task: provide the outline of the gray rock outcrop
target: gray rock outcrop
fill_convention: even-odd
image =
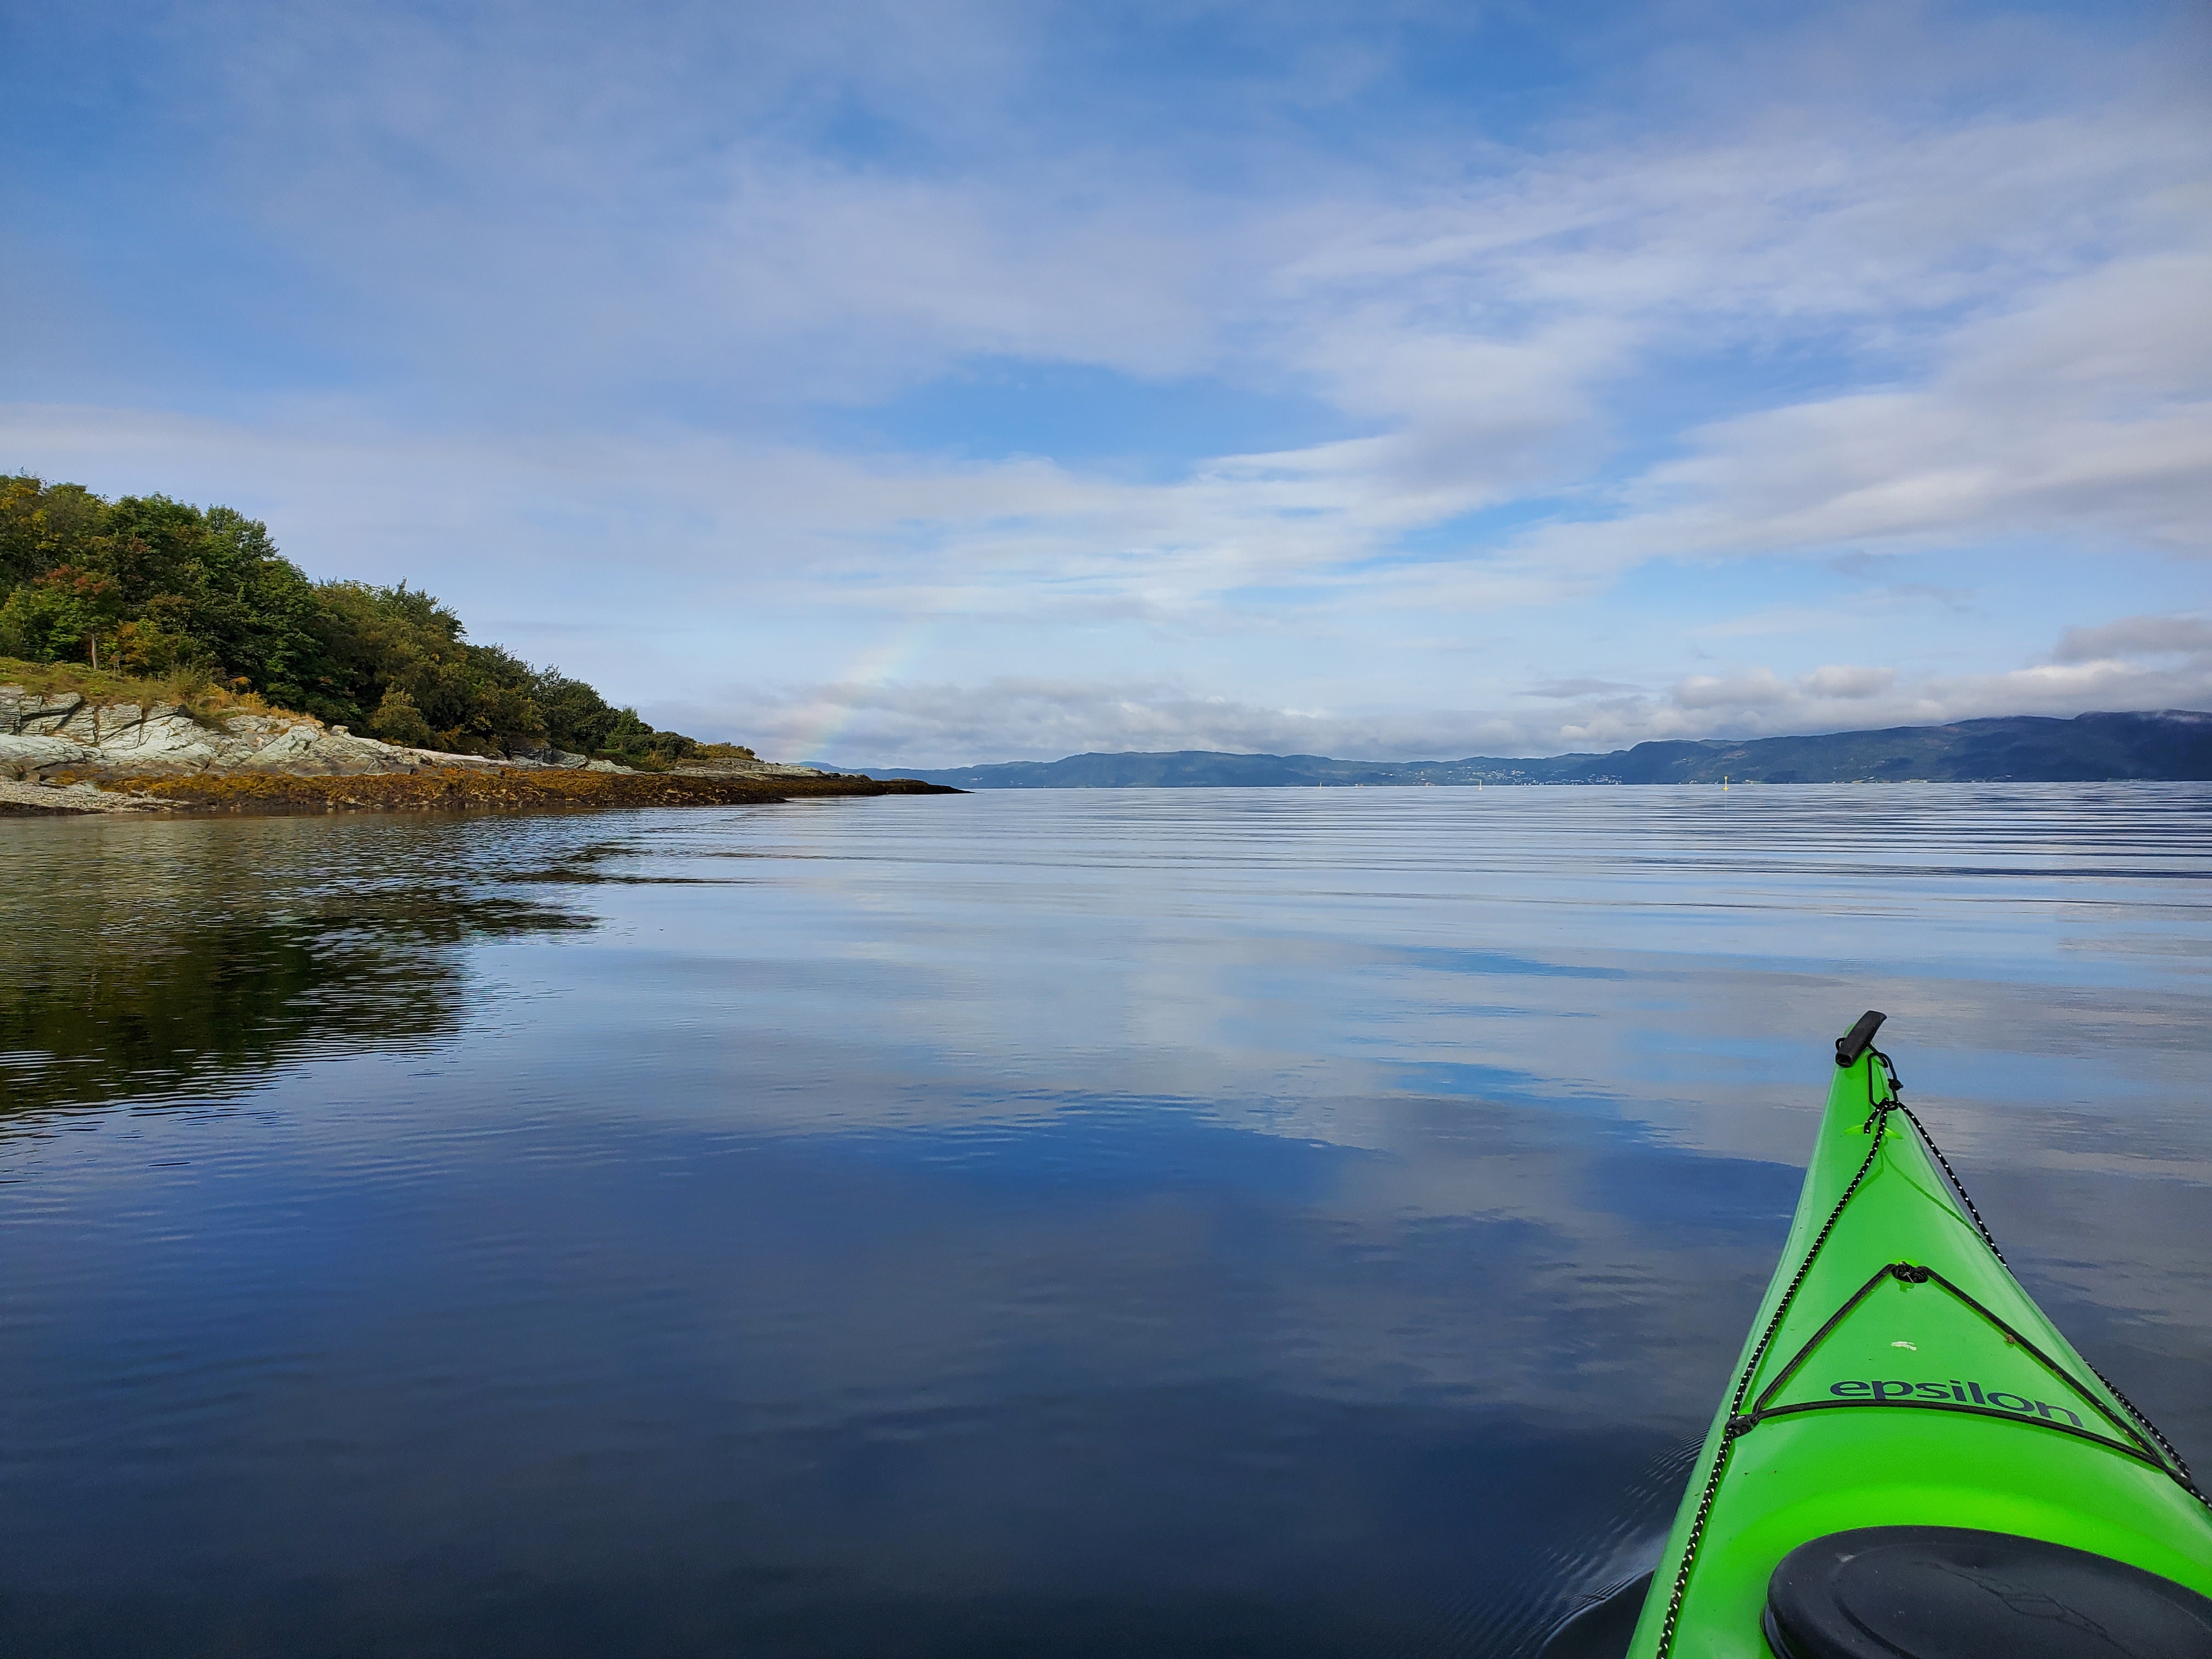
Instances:
[[[64,817],[162,811],[170,805],[147,795],[100,789],[88,783],[65,787],[20,782],[0,778],[0,816]]]
[[[39,784],[62,774],[81,780],[261,772],[295,775],[354,775],[453,769],[542,767],[617,772],[628,768],[550,748],[513,759],[492,759],[404,747],[360,736],[299,714],[241,713],[206,725],[179,704],[94,703],[76,693],[33,694],[18,686],[0,686],[0,778]]]

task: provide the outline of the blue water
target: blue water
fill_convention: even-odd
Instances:
[[[1521,1655],[1577,1594],[1632,1571],[1655,1546],[1782,1239],[1837,1033],[1869,1006],[1892,1014],[1882,1042],[2030,1287],[2069,1334],[2200,1461],[2212,1462],[2212,1120],[2203,1097],[2212,965],[2212,787],[1020,792],[568,817],[0,822],[0,1644],[12,1655]]]

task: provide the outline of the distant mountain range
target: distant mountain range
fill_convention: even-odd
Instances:
[[[1455,786],[1485,784],[1819,783],[1863,781],[2063,781],[2212,780],[2212,712],[2170,710],[2153,713],[2093,713],[2069,719],[2025,716],[1973,720],[1949,725],[1744,740],[1657,740],[1605,754],[1575,753],[1542,758],[1471,757],[1448,761],[1355,762],[1306,755],[1279,756],[1203,751],[1077,755],[1049,763],[1022,762],[944,769],[866,769],[874,776],[918,778],[963,789],[1197,787]]]

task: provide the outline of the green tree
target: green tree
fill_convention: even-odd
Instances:
[[[321,668],[312,621],[316,609],[313,586],[297,567],[279,554],[264,525],[227,507],[200,509],[159,495],[119,498],[109,510],[105,532],[88,551],[88,561],[113,576],[141,611],[150,606],[162,616],[167,631],[189,635],[204,647],[222,676],[295,708],[305,700]]]
[[[84,563],[90,544],[105,532],[107,503],[79,484],[47,485],[32,475],[0,476],[0,592],[7,591],[60,565]]]
[[[418,748],[430,747],[434,735],[429,726],[407,691],[394,684],[386,690],[369,721],[369,733],[391,743]]]
[[[619,714],[589,684],[562,675],[557,668],[549,667],[535,672],[531,693],[546,724],[549,742],[556,748],[592,756],[605,748]]]
[[[694,756],[701,747],[695,740],[675,732],[659,732],[641,720],[631,708],[617,710],[602,752],[630,765],[648,769],[664,769],[672,762]]]
[[[405,586],[380,587],[356,582],[331,582],[314,589],[319,611],[313,623],[320,681],[302,694],[306,707],[324,718],[376,722],[386,696],[398,688],[427,727],[426,744],[457,752],[497,756],[540,750],[549,740],[549,725],[535,698],[542,674],[501,647],[470,643],[459,616],[428,594]]]
[[[0,651],[33,661],[87,660],[91,656],[94,635],[112,628],[123,612],[121,587],[111,576],[64,565],[16,586],[0,605]]]

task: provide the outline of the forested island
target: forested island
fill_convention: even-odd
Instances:
[[[467,638],[460,617],[428,593],[409,586],[313,580],[279,552],[264,525],[226,507],[199,508],[156,495],[107,500],[82,487],[21,474],[0,477],[0,814],[567,810],[611,806],[764,804],[804,796],[957,793],[948,787],[762,762],[749,747],[659,731],[585,682]]]
[[[105,499],[81,485],[16,475],[0,477],[0,655],[34,665],[76,663],[161,685],[180,704],[213,690],[252,694],[272,708],[299,712],[397,744],[475,757],[510,757],[558,750],[650,771],[690,758],[751,758],[751,750],[656,730],[629,708],[612,706],[591,684],[467,638],[461,617],[423,590],[343,580],[314,581],[280,553],[265,525],[227,507],[198,507],[155,495]]]

